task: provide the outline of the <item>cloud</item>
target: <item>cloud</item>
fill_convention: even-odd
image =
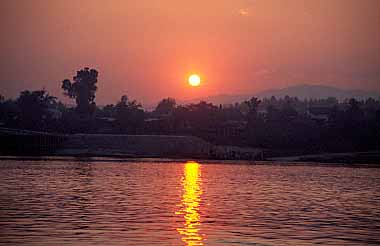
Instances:
[[[242,8],[240,9],[239,10],[239,14],[242,16],[249,16],[250,15],[249,8]]]

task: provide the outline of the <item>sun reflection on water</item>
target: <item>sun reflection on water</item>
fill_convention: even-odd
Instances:
[[[181,203],[178,206],[181,208],[175,213],[178,214],[183,215],[185,221],[182,227],[176,229],[182,237],[182,241],[186,243],[188,246],[192,246],[203,245],[203,240],[202,236],[199,232],[200,220],[200,216],[199,211],[202,191],[201,186],[201,179],[200,164],[196,162],[187,162],[184,167],[184,177],[182,178],[183,192]]]

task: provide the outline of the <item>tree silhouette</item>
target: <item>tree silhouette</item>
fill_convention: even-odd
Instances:
[[[257,117],[258,108],[261,102],[262,101],[255,97],[252,97],[250,100],[243,102],[247,105],[248,109],[248,121],[251,121],[256,119]]]
[[[98,81],[98,72],[94,69],[90,69],[87,67],[83,69],[76,72],[78,73],[73,78],[73,83],[68,79],[62,80],[62,87],[65,95],[76,100],[77,107],[77,111],[84,115],[89,115],[94,112],[95,108],[95,94],[97,90],[96,84]]]
[[[174,98],[164,98],[166,99],[162,99],[158,104],[154,112],[155,114],[160,115],[168,115],[172,113],[175,109],[176,105],[176,102]]]
[[[201,102],[184,106],[180,106],[176,107],[171,117],[174,127],[177,132],[181,134],[188,134],[188,133],[201,136],[207,129],[215,129],[216,125],[220,124],[220,120],[219,113],[220,113],[219,108],[211,103],[208,103],[202,100]]]
[[[62,86],[67,96],[77,99],[77,109],[70,108],[58,102],[44,90],[34,91],[23,91],[16,100],[6,99],[0,95],[0,125],[4,127],[68,133],[101,133],[104,128],[113,133],[144,134],[168,134],[195,135],[217,144],[257,147],[265,148],[275,154],[331,152],[338,152],[380,150],[380,100],[370,98],[366,100],[346,99],[343,103],[333,98],[300,100],[294,97],[272,98],[263,98],[262,102],[254,97],[247,101],[233,105],[222,105],[218,106],[205,102],[177,106],[174,99],[168,98],[161,100],[152,114],[144,111],[139,103],[124,96],[115,104],[111,104],[97,109],[94,102],[96,89],[97,71],[86,68],[79,71],[72,82],[68,80],[62,81]],[[160,116],[165,115],[159,119],[143,120],[155,113]],[[93,111],[92,107],[96,108],[95,117],[83,117],[83,113],[88,115]]]
[[[252,145],[258,145],[259,139],[260,138],[258,134],[260,129],[261,127],[262,129],[262,121],[263,120],[258,117],[258,110],[260,103],[261,105],[261,100],[255,97],[253,97],[249,100],[242,103],[246,106],[247,110],[246,117],[247,121],[246,130],[245,129],[246,134],[245,134],[249,143]]]
[[[16,103],[18,105],[19,111],[20,123],[22,128],[31,129],[42,129],[45,127],[45,123],[51,118],[51,113],[49,112],[49,108],[56,104],[56,98],[50,95],[44,90],[30,91],[26,90],[26,91],[21,92],[19,97],[17,98]]]
[[[137,129],[143,125],[144,117],[144,111],[142,110],[142,106],[135,100],[130,101],[126,95],[123,95],[120,101],[116,104],[115,109],[116,107],[116,117],[120,132],[136,133]]]

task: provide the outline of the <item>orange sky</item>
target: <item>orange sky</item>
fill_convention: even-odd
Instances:
[[[183,99],[202,96],[220,94],[254,93],[260,90],[304,83],[333,85],[343,88],[380,89],[380,1],[376,0],[199,0],[189,1],[167,0],[16,0],[1,0],[0,5],[1,22],[0,27],[0,93],[6,96],[15,96],[21,90],[47,88],[52,94],[62,98],[60,83],[63,79],[72,77],[77,69],[86,66],[96,68],[100,73],[97,103],[101,104],[114,102],[124,94],[148,104],[168,96]],[[200,88],[189,88],[186,84],[186,77],[191,71],[200,73],[205,81]]]

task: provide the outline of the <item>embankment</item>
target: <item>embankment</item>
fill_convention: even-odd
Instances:
[[[0,155],[18,155],[22,156],[31,155],[84,156],[107,156],[138,158],[142,157],[155,158],[181,158],[204,159],[256,160],[260,160],[263,158],[262,151],[258,149],[246,148],[241,148],[233,146],[218,146],[207,142],[197,137],[189,136],[149,135],[120,135],[98,134],[79,134],[61,135],[1,128],[0,131]]]
[[[55,152],[59,155],[94,156],[107,156],[130,157],[150,157],[173,158],[189,158],[212,159],[233,159],[254,160],[261,159],[262,155],[260,150],[247,148],[242,148],[231,146],[217,146],[209,143],[197,137],[189,136],[148,135],[121,135],[87,134],[76,134],[68,136],[62,147]]]
[[[268,158],[267,160],[271,161],[290,162],[304,162],[327,163],[333,163],[356,164],[380,164],[380,151],[369,151],[365,152],[360,152],[338,153],[327,153],[311,155],[288,156],[284,157],[278,157]]]

